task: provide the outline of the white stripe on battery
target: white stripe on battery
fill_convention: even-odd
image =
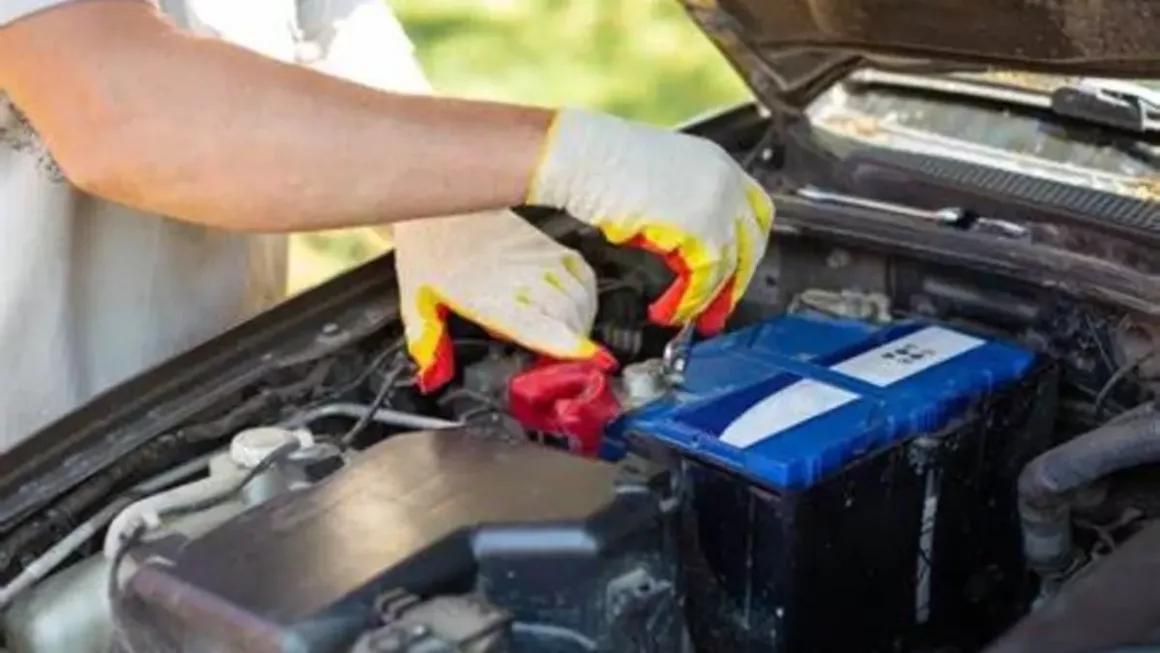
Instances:
[[[845,376],[879,387],[886,387],[920,373],[984,345],[986,341],[933,325],[833,365],[830,369]],[[802,423],[828,413],[859,399],[861,394],[810,379],[802,379],[762,399],[732,421],[721,433],[720,441],[739,448],[748,447],[780,434]]]

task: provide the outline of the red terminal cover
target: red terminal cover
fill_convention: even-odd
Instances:
[[[599,361],[560,361],[543,359],[511,379],[508,390],[508,409],[524,428],[567,438],[572,451],[584,456],[595,457],[599,454],[605,427],[621,414],[622,408],[613,391],[609,366]]]

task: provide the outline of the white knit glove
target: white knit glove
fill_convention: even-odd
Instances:
[[[615,359],[588,338],[596,316],[598,297],[594,272],[577,252],[562,246],[511,211],[507,211],[431,219],[395,224],[393,230],[407,347],[419,370],[420,389],[430,391],[443,385],[454,376],[453,344],[448,335],[446,320],[448,310],[498,335],[544,355],[561,359],[593,359],[605,368],[615,367]]]
[[[555,117],[526,202],[556,207],[600,229],[609,242],[640,247],[663,256],[678,279],[650,308],[650,318],[661,325],[678,325],[695,320],[703,333],[718,332],[746,289],[765,250],[775,211],[768,195],[724,150],[707,140],[618,119],[608,115],[563,109]]]
[[[394,244],[407,346],[419,369],[419,385],[428,392],[449,382],[455,371],[452,343],[447,334],[446,317],[450,311],[525,347],[560,359],[596,359],[605,367],[616,362],[588,338],[598,308],[594,273],[579,255],[553,241],[509,210],[490,213],[415,221],[375,229]],[[331,0],[305,4],[301,13],[306,38],[319,43],[319,57],[311,63],[316,69],[377,88],[419,94],[431,94],[432,88],[414,56],[412,46],[386,4],[378,0]]]

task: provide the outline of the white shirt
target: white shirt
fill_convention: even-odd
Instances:
[[[246,236],[207,229],[148,214],[89,196],[70,186],[20,112],[5,99],[0,88],[0,450],[4,450],[108,388],[214,336],[280,300],[285,286],[286,242],[281,236]],[[271,57],[305,64],[379,88],[422,89],[426,86],[408,40],[382,0],[158,0],[162,10],[183,27],[202,34],[216,36]],[[0,0],[0,27],[31,14],[71,0]]]

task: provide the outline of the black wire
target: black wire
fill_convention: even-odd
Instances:
[[[197,501],[193,503],[174,506],[158,512],[158,517],[163,519],[208,510],[221,504],[240,493],[251,482],[258,476],[302,447],[299,442],[288,442],[278,447],[266,456],[240,480],[233,486],[215,495]]]
[[[107,589],[111,600],[117,597],[119,590],[119,572],[130,550],[142,542],[146,529],[145,523],[138,523],[133,528],[122,540],[115,552],[110,566],[110,570],[107,580]]]
[[[396,354],[402,349],[404,342],[401,338],[399,341],[387,347],[372,359],[366,368],[356,378],[339,389],[330,391],[327,396],[302,409],[306,411],[317,406],[322,405],[358,388],[363,384],[377,371],[384,365],[391,356]]]
[[[374,418],[377,411],[383,407],[395,387],[396,382],[404,371],[405,366],[399,366],[386,375],[382,382],[378,392],[365,413],[359,419],[338,441],[343,448],[350,448],[358,436],[364,431]]]
[[[1090,314],[1086,312],[1081,312],[1081,316],[1098,351],[1108,369],[1112,369],[1116,367],[1114,360],[1104,345],[1104,339],[1103,332],[1098,328]]]
[[[1111,392],[1120,382],[1144,363],[1160,352],[1153,350],[1130,361],[1120,366],[1108,379],[1098,393],[1095,399],[1093,407],[1093,416],[1096,422],[1099,422],[1105,404]]]

